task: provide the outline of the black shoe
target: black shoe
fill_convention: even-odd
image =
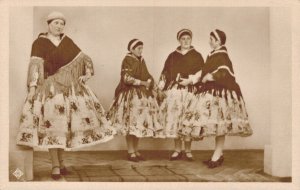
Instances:
[[[183,154],[181,153],[183,152],[174,151],[170,158],[170,161],[180,160],[181,159]],[[177,156],[173,156],[174,153],[177,153]]]
[[[202,160],[203,164],[208,165],[210,161],[211,162],[212,161],[210,157],[210,159],[203,161]],[[224,159],[223,155],[222,155],[218,158],[222,160],[223,159],[224,161]]]
[[[135,154],[139,161],[145,161],[146,159],[138,152],[135,153]],[[138,154],[137,155],[137,153],[138,153]]]
[[[61,178],[61,174],[51,174],[51,178],[54,180],[57,180]],[[52,172],[54,168],[59,168],[59,166],[54,166],[53,168],[52,166]]]
[[[137,156],[136,157],[135,153],[129,153],[128,156],[128,160],[134,162],[139,162],[139,160]]]
[[[60,168],[60,174],[63,175],[68,175],[69,173],[67,169],[65,168],[67,167],[62,167],[64,168]]]
[[[192,152],[185,152],[185,159],[188,161],[195,161],[192,154],[190,153]],[[190,156],[186,155],[189,153],[192,155]]]
[[[62,168],[60,168],[60,174],[63,175],[68,175],[68,171],[65,166]],[[62,164],[63,160],[60,160],[60,166]]]
[[[208,165],[208,168],[212,169],[218,167],[222,166],[222,165],[224,161],[224,157],[222,156],[224,155],[220,156],[218,160],[214,161],[210,160],[207,165]]]

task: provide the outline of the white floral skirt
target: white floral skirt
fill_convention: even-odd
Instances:
[[[147,97],[143,92],[138,89],[133,88],[125,92],[121,92],[115,99],[113,103],[108,112],[107,117],[110,123],[116,130],[119,135],[133,135],[140,138],[143,137],[163,137],[161,135],[162,127],[159,121],[159,108],[157,102],[155,98],[150,96]]]
[[[44,94],[42,90],[38,92],[34,101],[30,101],[26,100],[21,115],[19,132],[17,136],[17,144],[34,147],[38,147],[42,149],[57,148],[68,150],[72,150],[105,142],[112,139],[115,132],[111,126],[110,127],[105,117],[105,113],[103,108],[99,101],[92,91],[88,87],[84,85],[74,90],[74,86],[66,92],[59,92],[59,89],[55,92],[50,92],[48,95]],[[52,90],[55,90],[55,82],[52,86],[50,80],[48,80]]]
[[[241,95],[239,98],[234,91],[227,90],[227,93],[224,89],[219,95],[213,92],[204,92],[196,95],[197,101],[192,102],[187,109],[182,121],[183,127],[179,134],[182,136],[189,136],[194,139],[201,139],[208,136],[219,136],[223,135],[236,136],[249,136],[253,133],[251,128],[249,124],[248,115],[246,110],[245,103]]]
[[[182,138],[182,140],[190,140],[189,136],[182,136],[180,132],[183,128],[182,121],[186,111],[189,106],[190,103],[196,101],[194,91],[190,91],[186,88],[177,89],[177,84],[170,89],[165,91],[166,97],[162,102],[160,106],[160,121],[161,123],[164,127],[163,135],[167,137],[168,138]]]

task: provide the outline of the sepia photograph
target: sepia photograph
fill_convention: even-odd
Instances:
[[[253,187],[266,184],[291,187],[297,178],[294,174],[294,143],[293,106],[300,106],[294,103],[294,66],[299,68],[294,59],[295,26],[294,16],[297,9],[290,6],[211,6],[198,4],[185,6],[168,4],[126,5],[62,5],[23,4],[8,7],[8,30],[7,65],[8,119],[5,134],[8,144],[0,144],[7,147],[8,166],[3,171],[7,176],[8,183],[24,184],[55,184],[64,183],[67,187],[73,183],[102,185],[104,181],[119,185],[137,182],[146,188],[154,182],[164,182],[172,187],[188,183],[198,188],[212,182],[217,185],[222,183],[236,185],[242,182]]]

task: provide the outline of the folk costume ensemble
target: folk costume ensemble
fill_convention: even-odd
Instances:
[[[183,119],[184,126],[188,126],[194,130],[200,132],[194,137],[198,138],[210,136],[219,136],[223,135],[236,136],[249,136],[252,134],[252,130],[249,124],[248,116],[243,97],[239,86],[236,82],[232,65],[232,63],[228,55],[227,48],[223,45],[218,49],[211,52],[208,56],[202,71],[201,77],[199,81],[202,81],[203,77],[208,73],[212,74],[214,81],[210,81],[203,84],[199,83],[197,93],[197,101],[193,107],[194,112]]]
[[[195,101],[195,95],[196,89],[193,84],[187,86],[183,86],[179,84],[179,77],[188,78],[195,74],[200,70],[201,70],[204,64],[204,61],[201,54],[192,47],[188,51],[186,54],[182,54],[179,46],[176,50],[169,55],[166,61],[159,80],[158,87],[166,93],[166,97],[160,104],[160,121],[164,127],[164,136],[171,138],[189,138],[191,131],[187,132],[182,131],[185,130],[182,125],[182,121],[183,117],[186,113],[188,107],[190,103]]]
[[[36,86],[36,93],[32,101],[26,100],[21,115],[19,132],[17,136],[17,144],[46,149],[51,148],[61,148],[67,150],[93,145],[99,143],[105,142],[113,138],[114,130],[109,126],[105,116],[104,110],[98,99],[88,86],[79,82],[78,78],[88,73],[94,74],[92,61],[90,57],[83,53],[75,43],[70,38],[65,35],[61,35],[61,41],[58,46],[54,45],[47,37],[47,33],[41,33],[37,39],[33,42],[28,73],[28,88]]]
[[[153,78],[148,71],[144,58],[135,56],[133,53],[128,53],[123,60],[121,68],[121,78],[119,83],[115,91],[115,98],[113,103],[110,108],[107,116],[109,119],[112,125],[120,135],[133,135],[137,137],[158,137],[159,131],[161,131],[162,127],[159,121],[159,109],[158,104],[154,96],[153,91],[154,82]],[[151,82],[150,88],[148,89],[144,86],[140,85],[140,81],[147,81]]]

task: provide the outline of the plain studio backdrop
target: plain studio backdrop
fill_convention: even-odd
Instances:
[[[61,11],[66,17],[65,34],[69,36],[82,50],[92,58],[94,65],[95,75],[88,83],[100,100],[107,111],[113,99],[115,89],[120,79],[121,63],[127,52],[127,43],[134,38],[138,38],[144,42],[144,49],[143,53],[148,69],[157,81],[167,57],[179,45],[176,38],[177,32],[183,28],[191,29],[193,33],[193,40],[192,44],[202,55],[204,59],[211,50],[208,43],[210,32],[215,29],[223,30],[227,36],[226,44],[234,69],[236,78],[241,87],[254,133],[251,137],[226,137],[225,149],[263,149],[270,141],[270,78],[271,70],[269,46],[269,8],[221,8],[187,7],[183,8],[167,7],[33,7],[27,8],[12,8],[10,14],[10,78],[9,82],[10,90],[10,145],[15,147],[15,140],[16,132],[19,126],[19,119],[27,91],[26,86],[26,80],[32,42],[36,39],[39,33],[47,31],[46,16],[53,11]],[[173,149],[174,145],[172,139],[153,139],[149,138],[140,140],[140,149],[149,149],[158,150]],[[122,150],[126,149],[125,137],[119,136],[109,142],[81,150]],[[214,149],[214,138],[206,138],[202,141],[192,143],[192,150]]]

